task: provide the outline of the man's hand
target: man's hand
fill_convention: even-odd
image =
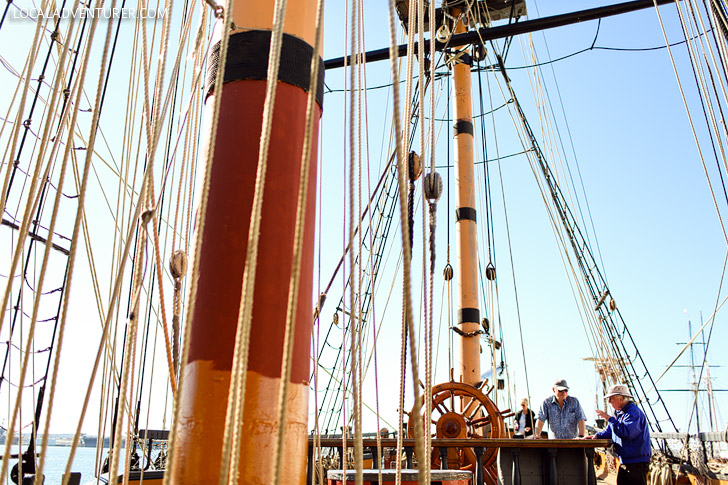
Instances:
[[[526,427],[525,430],[525,432],[530,432],[531,430],[531,428],[530,427]]]
[[[579,439],[594,439],[596,438],[595,435],[588,435],[590,436],[586,436],[582,438]]]
[[[540,439],[541,432],[543,428],[544,422],[539,419],[537,419],[533,436],[534,439]]]
[[[597,408],[596,413],[599,417],[604,419],[607,420],[610,418],[610,415],[604,411]]]

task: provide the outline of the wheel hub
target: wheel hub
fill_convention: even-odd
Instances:
[[[447,438],[451,439],[460,438],[467,438],[467,426],[463,417],[457,413],[449,412],[439,417],[437,424],[437,438]]]

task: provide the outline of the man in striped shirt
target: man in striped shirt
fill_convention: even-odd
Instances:
[[[549,397],[542,403],[538,413],[538,417],[535,428],[534,438],[540,438],[544,423],[548,420],[550,432],[550,437],[558,439],[571,439],[579,437],[583,438],[585,434],[585,424],[586,416],[577,398],[568,395],[569,387],[564,379],[559,379],[554,382],[553,389],[554,395]]]

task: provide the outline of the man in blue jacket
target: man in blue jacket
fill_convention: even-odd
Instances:
[[[605,412],[600,410],[595,411],[600,418],[608,419],[608,425],[606,429],[594,435],[586,437],[590,439],[611,439],[614,445],[615,452],[620,460],[620,465],[617,476],[617,485],[646,485],[651,455],[650,435],[646,417],[640,408],[632,401],[633,398],[626,385],[615,385],[610,387],[606,397],[615,411],[615,415],[611,416]]]

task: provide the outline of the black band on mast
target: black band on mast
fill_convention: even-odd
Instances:
[[[462,308],[458,310],[458,324],[467,323],[479,323],[480,319],[479,314],[479,308]]]
[[[465,133],[466,134],[474,135],[474,129],[472,121],[462,120],[457,120],[453,125],[453,137],[456,137],[457,135]]]
[[[470,220],[477,223],[476,216],[476,209],[469,207],[460,207],[456,209],[456,221],[458,222],[462,220]]]
[[[225,83],[238,80],[267,80],[268,56],[271,35],[270,31],[255,30],[232,34],[229,39],[224,81]],[[298,87],[309,93],[310,86],[311,60],[313,53],[313,47],[306,42],[294,36],[283,33],[278,80]],[[220,51],[220,41],[212,47],[208,62],[206,86],[206,92],[208,96],[212,93],[217,75]],[[325,72],[323,60],[319,57],[319,72],[316,90],[316,100],[319,107],[323,107],[324,76]]]

